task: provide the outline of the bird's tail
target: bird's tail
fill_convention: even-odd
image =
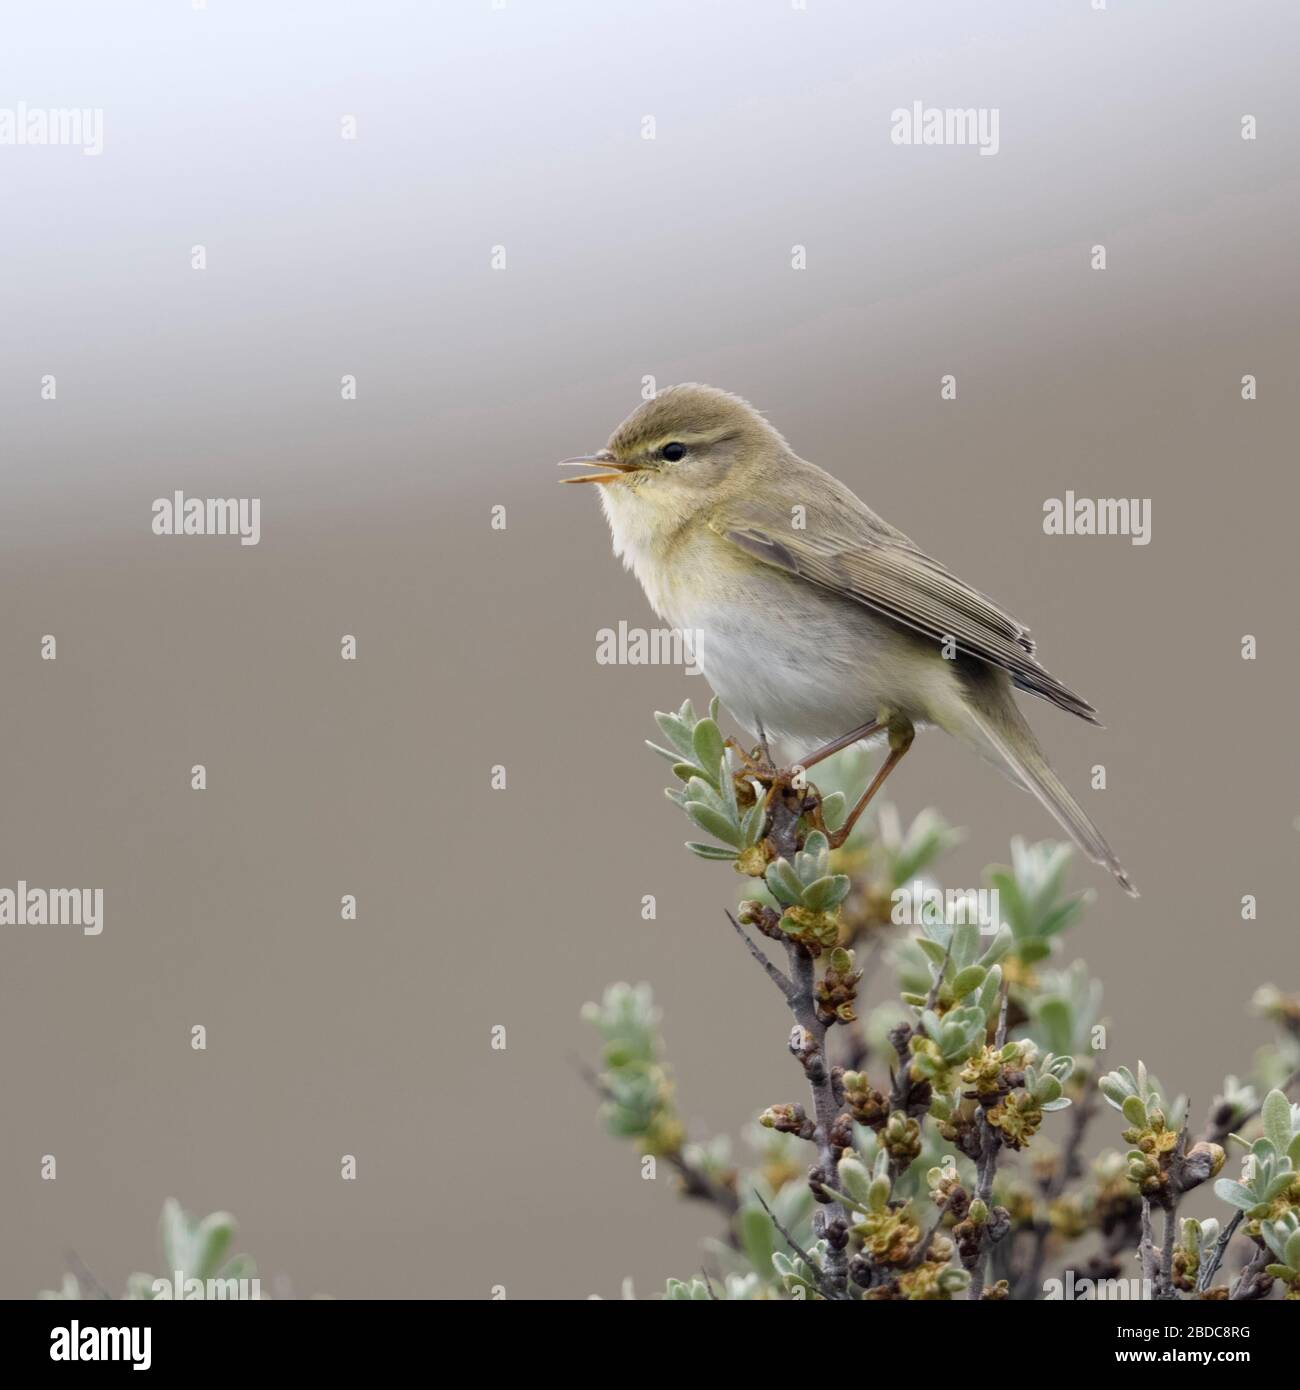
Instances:
[[[1030,729],[1017,708],[1009,689],[985,684],[963,707],[962,729],[950,731],[964,734],[986,756],[996,761],[1037,798],[1092,861],[1108,869],[1132,898],[1140,894],[1108,843],[1047,762]]]

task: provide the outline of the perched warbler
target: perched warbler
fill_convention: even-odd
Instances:
[[[889,755],[835,838],[840,842],[910,745],[916,727],[936,726],[978,751],[1035,796],[1093,861],[1106,867],[1131,896],[1137,891],[1106,841],[1048,764],[1012,696],[1014,686],[1095,724],[1097,711],[1038,664],[1027,628],[920,550],[829,473],[796,455],[782,435],[745,401],[717,388],[688,383],[665,390],[636,408],[598,453],[563,461],[595,468],[564,482],[597,484],[617,555],[634,572],[659,618],[699,636],[695,659],[726,708],[767,750],[767,739],[821,744],[797,761],[804,769],[852,743],[885,738]]]

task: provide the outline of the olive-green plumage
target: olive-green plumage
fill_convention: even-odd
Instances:
[[[1013,685],[1096,724],[1095,709],[1040,666],[1027,628],[916,547],[830,474],[797,456],[780,434],[744,400],[715,388],[692,384],[668,388],[633,412],[599,453],[583,459],[599,471],[565,481],[598,482],[616,553],[634,571],[659,617],[699,636],[698,662],[725,706],[748,731],[796,744],[828,743],[877,718],[940,727],[980,752],[1036,796],[1094,861],[1107,867],[1129,893],[1137,892],[1105,840],[1048,765],[1012,697]]]

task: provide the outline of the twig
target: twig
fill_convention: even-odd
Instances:
[[[923,1262],[931,1242],[940,1229],[944,1218],[945,1212],[941,1209],[918,1245],[903,1267],[906,1271],[914,1268]]]
[[[790,1247],[808,1268],[819,1291],[830,1301],[842,1301],[844,1295],[833,1288],[827,1279],[824,1272],[808,1251],[798,1244],[788,1230],[777,1217],[761,1194],[755,1189],[754,1194],[775,1227]]]
[[[1270,1253],[1267,1247],[1261,1246],[1241,1272],[1229,1295],[1230,1301],[1244,1301],[1256,1299],[1261,1296],[1258,1286],[1259,1278],[1270,1259]]]
[[[1243,1218],[1244,1212],[1238,1210],[1217,1241],[1210,1256],[1203,1264],[1199,1272],[1196,1287],[1198,1292],[1209,1288],[1225,1255],[1231,1240]]]
[[[793,1005],[796,991],[792,983],[786,976],[767,956],[745,931],[730,911],[726,911],[726,917],[742,940],[753,958],[761,967],[791,1005]]]
[[[1229,1115],[1223,1123],[1216,1123],[1213,1118],[1213,1113],[1208,1117],[1205,1130],[1201,1141],[1222,1144],[1233,1131],[1240,1130],[1260,1113],[1264,1103],[1262,1097],[1256,1104],[1238,1116]],[[1297,1068],[1278,1089],[1285,1094],[1300,1081],[1300,1068]]]
[[[1141,1209],[1141,1236],[1139,1250],[1143,1280],[1145,1288],[1154,1292],[1157,1285],[1157,1271],[1152,1228],[1150,1199],[1143,1195]]]
[[[933,1010],[936,1004],[946,970],[950,960],[955,929],[953,928],[941,963],[928,992],[924,1007],[926,1011]]]
[[[1160,1285],[1157,1291],[1157,1297],[1164,1300],[1175,1300],[1179,1297],[1173,1285],[1172,1269],[1177,1233],[1177,1220],[1178,1196],[1174,1196],[1165,1211],[1162,1254],[1160,1272]]]
[[[739,1209],[739,1199],[733,1190],[716,1182],[689,1161],[681,1151],[662,1155],[682,1178],[682,1191],[689,1197],[710,1202],[719,1207],[730,1219]],[[578,1073],[597,1095],[607,1102],[615,1104],[618,1100],[597,1074],[580,1059],[571,1057],[571,1061]]]
[[[66,1260],[80,1281],[89,1285],[97,1298],[102,1300],[113,1301],[113,1296],[99,1281],[75,1250],[69,1248],[65,1253]]]

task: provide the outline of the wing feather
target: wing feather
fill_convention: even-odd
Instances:
[[[1035,646],[1026,627],[961,580],[852,498],[856,506],[833,517],[809,517],[806,530],[794,530],[748,503],[731,504],[709,522],[715,532],[757,559],[850,599],[938,643],[952,640],[958,651],[1007,671],[1017,686],[1091,722],[1099,723],[1094,707],[1050,675],[1034,657]]]

